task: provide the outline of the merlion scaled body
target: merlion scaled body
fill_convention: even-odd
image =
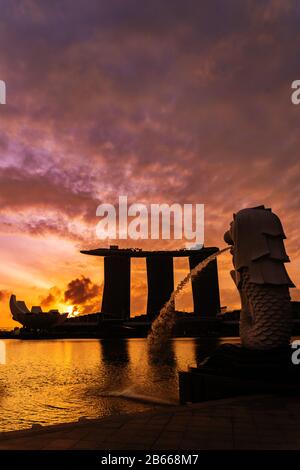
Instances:
[[[256,350],[269,350],[288,345],[290,340],[292,323],[289,287],[295,287],[288,275],[284,263],[290,261],[286,253],[283,241],[286,238],[279,218],[270,209],[260,206],[255,208],[244,209],[235,214],[229,230],[224,234],[224,240],[232,246],[233,263],[235,270],[231,274],[239,291],[241,299],[240,332],[241,343],[243,347]]]

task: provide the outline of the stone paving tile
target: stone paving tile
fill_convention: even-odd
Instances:
[[[71,432],[73,432],[71,431],[77,428],[69,429],[68,427],[66,430],[62,430],[54,432],[51,432],[47,433],[50,439],[58,439],[65,436]],[[39,434],[36,435],[40,436],[38,435],[44,434],[44,431],[42,429]],[[0,441],[1,443],[1,439]]]
[[[292,424],[288,426],[282,426],[281,428],[281,432],[285,435],[291,437],[300,437],[300,426],[295,426]]]
[[[121,442],[112,442],[108,445],[104,443],[99,444],[97,447],[98,450],[111,450],[109,451],[118,450],[132,450],[128,445]]]
[[[41,450],[46,446],[49,441],[50,440],[46,437],[37,437],[39,438],[27,440],[28,441],[21,444],[19,440],[15,443],[14,448],[17,449],[21,448],[24,450]],[[11,441],[9,444],[11,445]]]
[[[0,450],[5,450],[5,449],[9,450],[13,450],[17,449],[24,450],[31,446],[32,442],[33,441],[29,438],[22,438],[18,439],[17,438],[6,441],[0,442]]]
[[[97,442],[90,440],[81,440],[77,442],[72,446],[71,445],[70,450],[94,450],[98,448],[98,446]]]
[[[43,448],[43,450],[63,450],[72,448],[78,441],[78,439],[68,439],[60,438],[62,439],[58,439],[50,440]]]
[[[114,433],[112,432],[104,434],[102,433],[95,433],[93,432],[86,435],[83,440],[93,441],[97,443],[98,444],[103,442],[109,438],[109,436],[113,435]],[[81,439],[80,440],[81,442]]]
[[[151,450],[165,450],[178,449],[179,447],[179,442],[171,440],[172,439],[159,439],[151,446]]]
[[[256,442],[254,442],[248,441],[250,442],[235,443],[232,449],[235,450],[267,450],[260,446],[260,444]]]
[[[68,431],[67,430],[64,434],[62,431],[58,437],[59,438],[70,439],[74,440],[79,439],[81,439],[90,434],[91,431],[87,428],[82,429],[78,428],[80,429],[75,429]],[[51,439],[53,439],[53,436],[51,436]]]
[[[107,444],[115,442],[118,442],[126,444],[132,442],[133,437],[132,436],[128,436],[125,434],[119,433],[115,433],[103,440],[102,442]]]

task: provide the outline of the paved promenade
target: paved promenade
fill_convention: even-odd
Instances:
[[[10,432],[0,434],[0,449],[53,449],[57,450],[88,449],[114,450],[118,449],[139,450],[183,450],[226,449],[300,449],[300,398],[294,397],[278,397],[265,395],[213,401],[204,403],[183,406],[158,408],[148,412],[115,416],[97,420],[90,420],[82,419],[78,422],[47,427],[41,427],[37,426],[30,430]]]

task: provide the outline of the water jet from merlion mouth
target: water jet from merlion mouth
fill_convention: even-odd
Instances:
[[[230,247],[226,247],[211,255],[202,261],[189,272],[184,279],[180,282],[172,293],[169,299],[161,309],[159,314],[152,324],[150,332],[147,338],[150,358],[155,361],[164,361],[165,354],[168,352],[168,342],[171,337],[174,325],[176,321],[175,306],[175,298],[186,286],[190,279],[197,277],[208,264],[220,255],[230,249]]]
[[[228,251],[232,247],[227,247],[214,253],[202,261],[190,271],[184,279],[180,282],[172,293],[169,299],[161,309],[159,314],[152,324],[150,332],[147,337],[148,347],[148,357],[153,362],[166,364],[170,358],[171,347],[170,340],[172,333],[173,327],[176,321],[175,308],[175,298],[184,288],[190,280],[199,275],[201,271],[205,269],[208,264],[224,252]],[[158,397],[153,397],[136,391],[134,385],[120,391],[112,391],[104,393],[100,396],[119,397],[163,406],[170,405],[174,405],[174,402],[165,400]]]

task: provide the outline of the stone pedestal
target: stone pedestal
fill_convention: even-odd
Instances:
[[[269,351],[253,351],[235,345],[227,344],[217,349],[212,355],[207,358],[197,367],[192,367],[186,372],[179,372],[179,394],[181,403],[198,402],[244,395],[267,393],[300,393],[300,365],[294,365],[291,360],[292,351],[290,347]]]

